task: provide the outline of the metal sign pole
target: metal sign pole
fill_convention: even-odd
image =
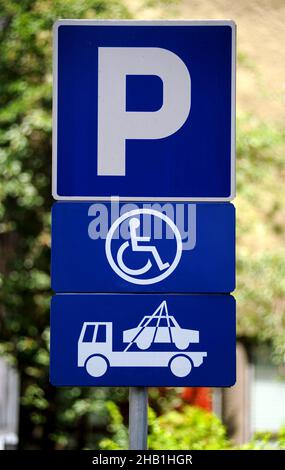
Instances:
[[[129,450],[147,450],[147,440],[148,420],[147,415],[148,395],[148,391],[147,387],[130,387],[129,392]]]

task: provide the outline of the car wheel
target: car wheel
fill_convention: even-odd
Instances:
[[[150,341],[146,341],[145,339],[141,340],[137,340],[136,343],[139,349],[143,350],[147,350],[150,347],[151,343]]]
[[[181,340],[183,341],[179,340],[175,340],[177,341],[174,341],[176,347],[180,350],[184,350],[188,348],[190,343],[189,341]]]

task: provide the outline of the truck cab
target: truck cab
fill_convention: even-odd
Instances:
[[[78,367],[83,367],[87,359],[91,356],[95,354],[104,354],[112,352],[112,322],[85,322],[83,324],[78,342]]]

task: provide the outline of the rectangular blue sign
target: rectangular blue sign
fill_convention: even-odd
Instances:
[[[235,207],[229,203],[207,203],[191,204],[174,203],[138,204],[70,202],[58,202],[53,205],[52,216],[52,287],[55,292],[173,292],[212,293],[227,293],[235,290]]]
[[[236,379],[235,362],[235,299],[229,295],[199,295],[151,294],[147,295],[119,294],[60,294],[52,298],[51,319],[51,384],[58,386],[191,386],[227,387],[234,385]]]
[[[227,201],[235,196],[235,24],[230,21],[95,21],[61,20],[55,24],[54,35],[53,196],[57,199],[105,200],[118,195],[122,200]]]

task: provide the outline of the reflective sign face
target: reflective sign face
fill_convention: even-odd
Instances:
[[[54,89],[53,196],[58,199],[105,199],[115,195],[125,200],[209,200],[226,201],[234,197],[235,188],[234,165],[234,123],[235,28],[232,22],[211,21],[207,22],[170,21],[166,22],[91,21],[63,20],[56,24],[54,34]]]
[[[58,202],[53,206],[52,221],[52,287],[55,292],[167,292],[220,293],[233,291],[235,287],[235,207],[229,203],[205,203],[195,204],[169,203],[137,204],[85,202]]]
[[[205,386],[227,387],[235,384],[235,301],[230,295],[152,295],[114,294],[110,295],[96,294],[63,294],[55,296],[52,300],[51,325],[51,381],[54,385],[61,386],[75,385],[98,386]]]

